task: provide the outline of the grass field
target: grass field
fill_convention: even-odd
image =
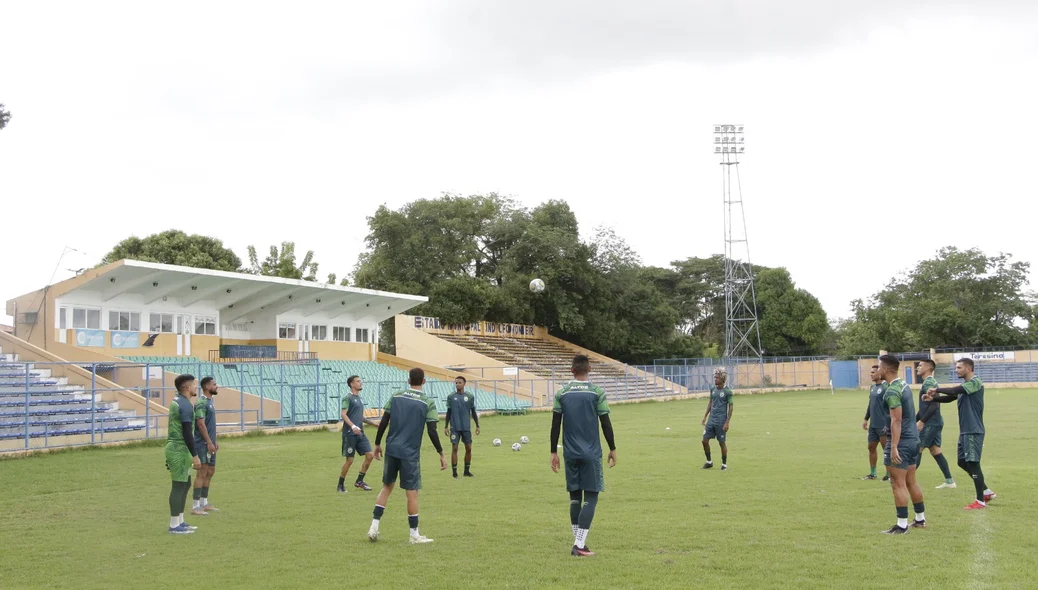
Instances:
[[[334,493],[339,466],[339,433],[322,431],[224,440],[210,501],[223,510],[211,516],[187,519],[200,529],[192,536],[167,535],[169,482],[160,445],[84,450],[0,462],[0,588],[49,587],[184,588],[185,584],[223,587],[543,588],[619,587],[1002,588],[1036,587],[1038,505],[1035,501],[1038,390],[988,390],[985,419],[988,431],[983,462],[989,485],[1000,495],[985,512],[963,512],[974,491],[964,473],[952,467],[960,486],[955,490],[933,490],[943,478],[928,454],[920,469],[929,527],[898,538],[878,534],[895,520],[889,485],[858,479],[867,472],[866,437],[860,427],[867,397],[864,391],[783,393],[737,398],[730,439],[729,472],[700,470],[702,400],[613,406],[619,461],[606,475],[607,491],[602,496],[588,542],[598,555],[582,559],[568,556],[572,540],[564,478],[548,468],[548,414],[485,418],[474,449],[474,479],[455,480],[440,470],[430,445],[426,442],[420,516],[422,532],[436,541],[426,546],[409,546],[403,494],[395,491],[382,522],[382,540],[374,545],[366,539],[376,492]],[[957,434],[955,407],[946,404],[944,443],[952,458]],[[524,434],[533,442],[517,454],[507,446]],[[377,461],[368,480],[377,488],[382,466]],[[506,442],[500,449],[490,446],[496,436]]]

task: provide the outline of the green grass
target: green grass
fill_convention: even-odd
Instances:
[[[403,494],[395,491],[382,522],[383,540],[374,545],[365,539],[376,492],[333,493],[340,463],[338,433],[314,432],[224,440],[211,496],[220,513],[188,520],[200,528],[193,536],[166,534],[168,482],[161,447],[145,446],[81,451],[0,462],[0,588],[49,587],[183,588],[185,584],[227,587],[541,588],[616,587],[676,588],[701,587],[790,588],[1033,587],[1038,515],[1034,498],[1038,392],[1031,390],[988,390],[984,473],[1000,497],[979,514],[961,510],[972,498],[972,483],[954,466],[959,490],[933,490],[942,479],[934,461],[926,455],[920,472],[930,528],[901,537],[879,535],[895,518],[889,485],[859,480],[867,471],[866,437],[860,426],[867,398],[865,391],[784,393],[737,398],[729,445],[731,471],[700,471],[702,400],[617,406],[612,409],[620,463],[606,474],[607,483],[588,542],[599,555],[585,559],[570,558],[571,533],[563,475],[550,472],[547,452],[548,414],[485,418],[474,451],[475,479],[454,480],[439,468],[427,442],[421,500],[421,529],[436,542],[428,546],[409,547]],[[956,410],[946,405],[945,447],[954,458]],[[533,442],[517,454],[507,445],[526,434]],[[498,449],[489,444],[497,436],[506,443]],[[377,485],[380,463],[368,479]]]

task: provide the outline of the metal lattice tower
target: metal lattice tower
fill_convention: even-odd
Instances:
[[[762,351],[756,305],[754,280],[750,259],[738,163],[745,150],[744,129],[742,125],[714,125],[714,154],[721,157],[725,236],[725,346],[724,359],[762,359]]]

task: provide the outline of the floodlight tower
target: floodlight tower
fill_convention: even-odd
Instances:
[[[738,163],[745,150],[745,138],[743,125],[714,125],[714,152],[721,160],[724,213],[725,251],[725,359],[741,359],[752,358],[762,363],[763,350],[761,346],[755,296],[754,279],[750,259]]]

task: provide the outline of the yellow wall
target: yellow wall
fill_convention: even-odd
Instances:
[[[371,357],[372,345],[367,343],[344,342],[330,341],[310,341],[309,346],[310,352],[317,354],[319,359],[326,360],[345,360],[366,361],[373,360]]]
[[[159,333],[150,347],[122,348],[112,348],[111,337],[111,332],[105,331],[105,347],[79,347],[76,343],[76,329],[66,329],[66,346],[96,352],[113,356],[177,356],[176,334],[170,333]],[[208,361],[209,351],[218,349],[221,340],[218,336],[206,335],[188,335],[191,339],[191,355],[186,355]],[[139,341],[142,345],[149,336],[149,332],[139,332]],[[60,344],[56,335],[54,342]],[[60,329],[54,332],[60,333]]]

